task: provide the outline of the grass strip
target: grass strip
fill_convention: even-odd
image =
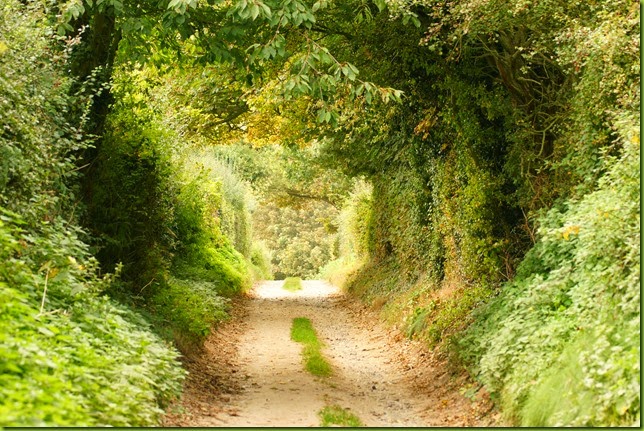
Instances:
[[[322,345],[318,339],[315,331],[309,319],[301,317],[293,319],[291,332],[291,339],[296,342],[302,343],[304,346],[302,353],[306,370],[315,376],[324,377],[331,375],[331,366],[324,358],[321,353],[321,349]]]
[[[287,278],[286,278],[282,287],[283,289],[291,292],[295,292],[301,290],[302,290],[302,282],[301,278],[297,277],[289,277]]]
[[[326,427],[334,425],[349,427],[362,427],[364,425],[358,417],[347,409],[345,409],[338,405],[330,405],[325,407],[317,413],[321,420],[321,426]]]

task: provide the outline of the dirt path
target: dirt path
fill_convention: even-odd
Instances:
[[[449,375],[442,364],[417,345],[385,330],[375,323],[375,315],[345,298],[335,287],[320,281],[304,281],[302,290],[294,293],[283,290],[281,280],[257,285],[250,297],[236,307],[237,317],[208,340],[204,353],[185,360],[191,376],[186,386],[182,403],[173,408],[174,413],[167,416],[165,425],[202,426],[317,426],[321,423],[317,414],[324,406],[333,404],[348,408],[368,426],[486,426],[496,420],[489,414],[490,404],[485,395],[479,393],[477,402],[473,402],[459,394],[465,378]],[[301,355],[301,345],[290,340],[291,321],[297,317],[309,318],[325,346],[323,353],[333,367],[333,376],[325,378],[316,378],[304,370]]]

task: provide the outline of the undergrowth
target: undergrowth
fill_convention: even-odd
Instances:
[[[640,280],[639,133],[633,121],[625,121],[620,130],[625,149],[621,158],[611,157],[612,168],[600,180],[596,190],[580,199],[550,210],[540,219],[539,240],[519,267],[516,279],[506,285],[500,294],[479,312],[474,324],[459,343],[461,355],[490,390],[498,394],[507,416],[526,426],[594,426],[598,425],[633,426],[640,421]]]
[[[96,274],[96,262],[88,256],[86,246],[77,239],[78,231],[64,227],[66,222],[58,220],[35,231],[29,228],[18,215],[3,212],[0,222],[0,324],[3,329],[0,335],[0,426],[151,426],[159,423],[165,405],[180,392],[184,372],[177,360],[178,353],[151,332],[149,324],[137,313],[112,301],[101,293],[112,281],[112,276],[99,278]]]
[[[271,280],[274,278],[271,267],[271,253],[267,246],[262,241],[254,241],[251,247],[250,268],[252,273],[253,281],[267,280]]]
[[[329,159],[340,160],[348,173],[371,182],[373,190],[362,209],[353,200],[345,204],[361,222],[361,235],[352,232],[353,241],[364,238],[363,266],[345,278],[348,290],[381,310],[386,319],[409,336],[423,340],[436,352],[451,356],[450,365],[467,368],[485,386],[510,424],[530,426],[640,426],[640,417],[640,37],[640,7],[631,1],[583,2],[546,1],[526,7],[524,1],[464,0],[435,6],[430,2],[413,2],[401,7],[405,12],[431,15],[429,30],[421,24],[418,33],[399,39],[398,34],[410,30],[382,21],[361,28],[365,36],[353,48],[358,52],[368,39],[383,55],[362,63],[361,75],[382,79],[412,95],[407,103],[376,110],[354,110],[355,121],[348,120],[325,140]],[[351,217],[343,217],[339,224],[352,225]]]
[[[191,149],[188,144],[180,142],[178,134],[166,125],[157,109],[147,103],[141,103],[140,91],[152,91],[148,74],[154,75],[154,69],[130,70],[125,66],[115,74],[114,94],[118,100],[108,118],[110,130],[103,139],[94,178],[95,182],[89,207],[91,228],[101,237],[99,259],[108,270],[122,261],[124,269],[122,280],[111,288],[111,293],[123,301],[141,307],[160,332],[174,341],[183,349],[201,345],[213,326],[227,318],[226,298],[250,288],[253,266],[250,261],[253,257],[262,268],[254,273],[257,279],[269,274],[262,253],[251,256],[251,234],[249,224],[249,189],[234,174],[228,166],[214,159],[213,155]]]
[[[0,7],[0,129],[0,308],[0,427],[55,426],[158,426],[165,406],[179,394],[185,373],[177,360],[178,352],[155,334],[146,320],[138,313],[104,295],[116,282],[122,267],[115,264],[112,276],[102,272],[86,240],[90,233],[79,227],[78,182],[78,155],[91,144],[83,134],[72,111],[84,109],[85,102],[70,96],[72,85],[66,70],[58,69],[67,59],[47,28],[42,3],[6,0]]]
[[[167,337],[174,340],[184,350],[193,345],[198,345],[210,333],[212,328],[229,317],[228,312],[228,299],[216,294],[218,288],[214,283],[202,280],[186,280],[173,277],[169,277],[165,285],[158,288],[151,300],[150,308],[154,313],[150,316],[156,324],[168,331]]]

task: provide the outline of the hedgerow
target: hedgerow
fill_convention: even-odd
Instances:
[[[88,232],[79,227],[79,216],[82,212],[77,200],[80,193],[78,156],[92,144],[82,132],[82,108],[78,118],[75,106],[82,106],[72,93],[73,83],[61,70],[68,54],[50,34],[41,5],[10,0],[0,5],[0,248],[0,426],[55,426],[59,425],[150,426],[159,424],[163,406],[179,394],[184,373],[177,360],[178,352],[156,335],[142,316],[104,295],[117,281],[116,275],[103,275],[87,241]]]
[[[108,269],[123,264],[123,275],[119,283],[112,286],[111,293],[123,301],[142,307],[161,332],[176,341],[182,350],[191,349],[201,344],[213,326],[227,318],[227,297],[249,288],[251,283],[249,269],[251,234],[249,219],[252,197],[246,185],[224,164],[207,151],[194,149],[191,142],[183,142],[164,117],[167,101],[161,97],[149,101],[143,96],[143,92],[161,92],[155,86],[158,70],[124,63],[116,74],[112,92],[118,101],[107,119],[108,131],[104,135],[92,175],[87,223],[92,227],[99,260]]]
[[[177,360],[178,352],[152,332],[149,324],[132,310],[117,304],[101,293],[112,280],[113,276],[97,277],[96,263],[87,253],[87,248],[78,238],[76,228],[66,228],[64,220],[56,220],[35,234],[17,214],[3,212],[0,223],[0,323],[3,328],[0,341],[0,426],[151,426],[159,423],[165,405],[179,394],[184,373]]]
[[[640,66],[639,5],[629,1],[581,2],[550,0],[537,3],[478,0],[447,2],[387,0],[388,14],[371,12],[360,24],[346,26],[361,36],[337,41],[338,58],[355,61],[363,79],[373,80],[406,91],[403,103],[397,105],[344,103],[338,124],[325,129],[324,148],[329,160],[336,160],[348,174],[366,179],[373,187],[367,215],[362,217],[362,231],[373,234],[364,265],[345,276],[347,289],[379,308],[389,322],[448,356],[456,370],[463,365],[490,390],[511,423],[536,426],[639,425],[639,306],[639,168],[636,161],[639,157]]]
[[[611,169],[599,181],[595,191],[560,208],[553,208],[540,218],[539,240],[520,265],[516,278],[505,286],[499,295],[484,308],[459,343],[463,355],[479,377],[490,389],[499,394],[507,415],[528,426],[577,426],[616,425],[629,426],[639,422],[640,282],[639,132],[635,121],[620,131],[625,153],[618,158],[610,157]]]

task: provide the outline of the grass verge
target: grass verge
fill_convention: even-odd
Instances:
[[[283,289],[291,292],[295,292],[301,290],[302,290],[302,282],[301,278],[297,277],[289,277],[287,278],[286,278],[283,285]]]
[[[305,369],[315,376],[324,377],[331,375],[331,366],[324,358],[321,353],[321,349],[322,345],[318,339],[315,331],[309,319],[301,317],[293,319],[293,323],[291,331],[291,339],[304,345],[302,354],[305,364]]]
[[[342,408],[338,405],[330,405],[325,407],[317,413],[321,420],[321,426],[326,427],[334,425],[349,427],[362,427],[364,425],[358,417],[347,409]]]

